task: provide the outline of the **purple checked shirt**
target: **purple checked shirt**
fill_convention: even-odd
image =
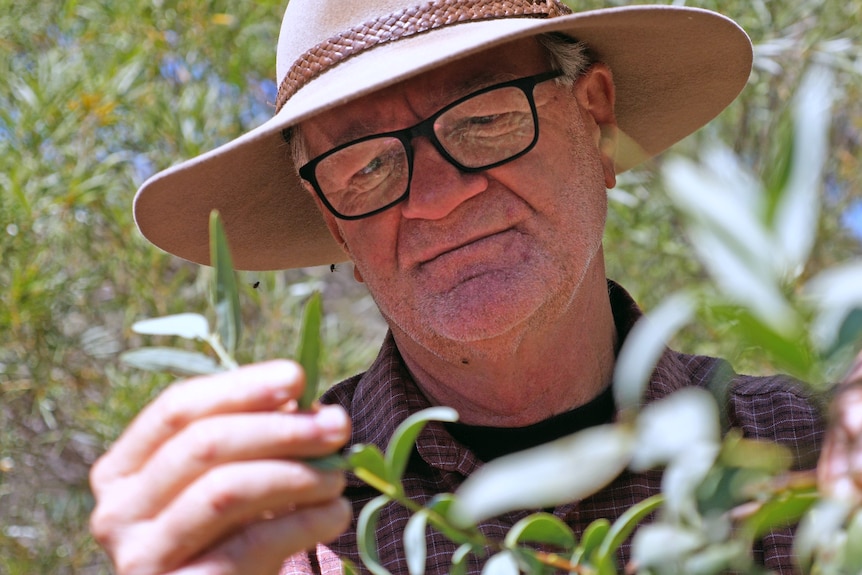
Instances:
[[[725,405],[730,426],[741,429],[746,437],[776,441],[790,448],[802,468],[815,464],[825,425],[814,401],[788,377],[757,377],[734,375],[726,362],[710,357],[694,356],[666,350],[656,367],[647,391],[646,402],[654,401],[686,386],[705,386],[722,379],[730,383]],[[351,444],[366,443],[385,449],[396,427],[408,416],[431,405],[410,376],[390,334],[370,369],[335,386],[322,397],[323,403],[340,403],[354,421]],[[453,438],[441,423],[431,422],[420,435],[403,480],[407,495],[422,504],[438,493],[454,492],[464,480],[483,464],[472,451]],[[578,536],[595,518],[614,520],[635,503],[660,492],[661,471],[634,473],[626,471],[609,485],[588,498],[558,506],[552,512],[572,527]],[[354,506],[354,526],[333,543],[287,558],[280,575],[319,573],[325,575],[341,574],[340,556],[349,558],[364,572],[356,548],[355,519],[364,505],[379,493],[350,474],[345,494]],[[381,563],[396,575],[408,573],[401,538],[410,513],[394,502],[381,510],[377,537]],[[779,573],[794,573],[792,558],[792,530],[784,529],[769,534],[755,545],[755,558],[767,568]],[[609,281],[609,295],[621,341],[642,313],[624,289]],[[456,546],[436,531],[428,529],[426,573],[433,574],[448,573]],[[509,513],[484,522],[479,527],[487,537],[501,540],[515,522],[536,510]],[[482,566],[477,562],[468,566],[468,573],[479,574]],[[620,564],[629,558],[629,543],[624,544]]]

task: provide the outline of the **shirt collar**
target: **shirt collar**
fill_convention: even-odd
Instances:
[[[377,358],[368,370],[359,377],[349,409],[353,425],[351,444],[373,444],[384,450],[398,425],[410,415],[432,405],[409,374],[391,334],[387,333]],[[454,440],[440,423],[430,422],[417,440],[417,452],[427,464],[439,469],[468,475],[483,464],[472,453]],[[673,351],[665,350],[651,378],[645,398],[646,402],[654,401],[692,383],[684,365]],[[624,288],[609,280],[608,291],[618,336],[619,348],[632,327],[644,314]]]

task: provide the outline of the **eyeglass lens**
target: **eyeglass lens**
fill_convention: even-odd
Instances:
[[[522,87],[504,86],[469,98],[444,111],[434,120],[433,131],[438,146],[449,155],[448,159],[460,169],[475,170],[501,163],[521,153],[534,142],[536,128],[530,102]],[[340,216],[355,217],[377,211],[399,200],[408,190],[411,171],[409,154],[404,145],[410,145],[407,136],[383,135],[362,140],[338,150],[320,160],[315,169],[318,187],[326,200]]]

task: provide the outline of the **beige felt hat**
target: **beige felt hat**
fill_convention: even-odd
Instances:
[[[277,47],[278,111],[272,119],[240,137],[205,154],[158,173],[143,184],[135,197],[134,210],[137,226],[151,242],[174,255],[203,264],[209,263],[208,218],[212,208],[221,212],[237,269],[270,270],[329,264],[347,259],[330,235],[310,193],[301,186],[282,135],[284,129],[361,96],[471,54],[524,37],[549,32],[564,32],[586,43],[613,71],[616,86],[618,123],[626,142],[615,161],[620,172],[662,151],[707,123],[725,108],[741,91],[750,73],[752,53],[749,38],[734,22],[718,14],[700,9],[665,6],[632,6],[574,13],[558,0],[291,0],[286,10]]]

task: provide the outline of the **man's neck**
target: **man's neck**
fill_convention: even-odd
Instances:
[[[416,344],[397,331],[393,330],[400,351],[417,384],[434,404],[451,406],[458,411],[462,422],[474,425],[509,427],[529,425],[587,403],[610,384],[614,368],[616,333],[603,266],[598,264],[588,273],[563,314],[537,319],[537,325],[524,326],[517,332],[493,340],[460,345],[458,357],[444,357]]]

